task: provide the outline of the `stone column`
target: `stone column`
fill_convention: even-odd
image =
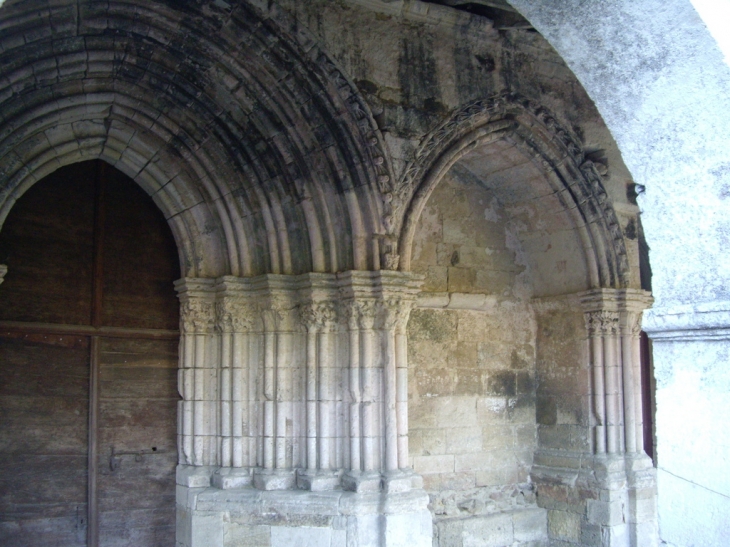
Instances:
[[[412,547],[430,547],[432,534],[428,500],[419,477],[408,467],[407,360],[406,325],[422,281],[418,276],[397,272],[347,272],[339,274],[267,275],[246,279],[227,276],[214,280],[186,279],[178,283],[183,319],[181,350],[181,458],[178,473],[178,541],[185,547],[222,544],[223,538],[255,532],[240,523],[244,521],[265,532],[272,547],[292,544],[316,534],[324,544],[402,546],[404,537]]]
[[[294,387],[294,371],[301,371],[301,336],[297,305],[297,294],[291,276],[275,276],[271,275],[252,280],[250,298],[257,300],[263,325],[263,334],[260,344],[258,365],[250,365],[260,371],[258,378],[259,392],[258,397],[261,428],[259,439],[259,457],[254,474],[254,485],[260,490],[284,490],[294,488],[296,483],[296,468],[301,463],[292,459],[295,447],[298,453],[299,438],[295,433],[295,419],[294,412],[302,398],[302,393]]]
[[[652,300],[648,293],[632,289],[616,290],[603,289],[535,302],[542,333],[558,329],[564,335],[558,340],[548,336],[538,344],[543,355],[538,355],[538,376],[544,379],[538,387],[538,412],[539,444],[532,475],[537,485],[540,504],[548,509],[549,530],[553,540],[600,546],[657,546],[656,495],[655,470],[643,447],[640,353],[639,339],[642,312],[651,305]]]
[[[240,487],[251,484],[251,469],[255,467],[257,436],[255,416],[255,398],[254,394],[257,370],[251,365],[257,361],[252,347],[256,345],[256,331],[261,332],[261,315],[256,302],[252,300],[235,278],[224,278],[216,283],[216,311],[217,327],[220,338],[219,413],[219,470],[212,476],[213,485],[223,489]]]
[[[341,372],[335,348],[338,323],[337,304],[321,295],[310,295],[307,303],[300,306],[300,315],[307,332],[306,357],[306,413],[307,433],[306,468],[300,471],[297,478],[299,487],[314,491],[331,490],[339,485],[340,478],[337,454],[342,453],[342,438],[337,436],[338,404],[338,388]]]
[[[215,328],[215,296],[213,279],[185,279],[177,282],[175,286],[180,300],[180,368],[178,372],[179,392],[183,400],[178,403],[178,441],[179,463],[183,466],[190,466],[191,484],[197,484],[201,479],[204,483],[209,479],[211,467],[218,465],[218,371],[219,366],[217,335]]]

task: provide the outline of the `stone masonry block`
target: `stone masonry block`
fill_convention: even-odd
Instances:
[[[454,455],[437,455],[435,456],[422,456],[414,457],[414,468],[416,472],[422,474],[445,473],[454,472]]]
[[[328,528],[274,526],[271,529],[271,547],[290,547],[294,546],[301,547],[329,547],[331,542],[332,530]]]
[[[579,542],[581,537],[581,520],[580,515],[571,512],[555,510],[548,510],[548,529],[550,537],[552,538],[574,542]]]
[[[271,526],[252,526],[242,525],[235,523],[228,523],[225,528],[224,540],[223,547],[271,547]]]
[[[224,538],[224,529],[222,513],[214,512],[208,512],[197,511],[191,514],[191,545],[195,546],[210,545],[219,545],[223,544]]]
[[[482,450],[482,428],[478,427],[455,427],[446,430],[447,443],[446,448],[447,452],[453,454],[459,454],[479,452]]]
[[[462,535],[462,543],[463,547],[507,547],[512,545],[514,540],[512,516],[509,512],[505,514],[498,514],[481,517],[475,517],[465,520]]]
[[[547,537],[547,511],[539,508],[531,508],[513,512],[514,540],[519,542],[538,541],[544,541]]]
[[[622,523],[626,521],[625,511],[626,507],[622,500],[615,500],[610,502],[606,502],[597,500],[587,500],[587,518],[590,523],[608,526],[613,526]]]
[[[382,547],[431,547],[432,539],[432,518],[428,509],[416,512],[391,515],[386,515],[383,517],[384,525],[384,533],[385,545]]]
[[[489,453],[483,452],[459,455],[455,455],[455,467],[454,471],[459,472],[488,470],[493,468],[493,459]]]

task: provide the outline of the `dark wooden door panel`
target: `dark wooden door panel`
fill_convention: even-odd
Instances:
[[[177,384],[177,339],[170,339],[170,330],[178,329],[178,306],[172,283],[180,275],[176,249],[169,227],[152,201],[131,179],[96,160],[61,168],[29,190],[16,204],[0,232],[0,261],[10,268],[0,289],[0,545],[4,547],[58,546],[123,547],[172,547],[175,543],[175,495]],[[114,339],[102,337],[112,327]]]
[[[92,282],[94,209],[94,185],[97,167],[92,161],[60,169],[35,185],[22,196],[11,210],[0,232],[0,264],[8,265],[8,272],[0,288],[0,319],[49,323],[89,324]]]
[[[97,484],[99,500],[100,530],[100,545],[104,547],[175,546],[175,469],[177,461],[176,442],[178,348],[176,340],[102,339],[100,357],[99,422],[98,437],[100,473]]]
[[[45,545],[76,546],[86,545],[89,357],[88,342],[85,338],[46,336],[44,341],[35,336],[28,340],[17,335],[0,336],[0,424],[0,545],[21,547]]]
[[[118,171],[109,169],[104,191],[108,205],[105,215],[104,238],[104,274],[102,323],[108,326],[167,329],[178,329],[178,310],[174,288],[171,281],[179,278],[179,264],[174,240],[164,218],[150,197],[133,181]]]

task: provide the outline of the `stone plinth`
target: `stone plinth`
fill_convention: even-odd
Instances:
[[[422,489],[400,493],[358,493],[339,490],[316,492],[302,490],[262,491],[251,488],[223,490],[214,487],[202,488],[178,486],[177,547],[190,547],[264,545],[275,547],[305,546],[348,547],[430,547],[432,543],[432,521],[428,507],[428,496]]]

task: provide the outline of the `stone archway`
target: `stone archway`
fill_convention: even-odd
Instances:
[[[179,276],[178,255],[167,223],[146,194],[129,178],[99,160],[63,167],[42,180],[20,199],[11,211],[0,237],[0,250],[10,269],[0,291],[3,304],[0,316],[0,364],[3,373],[2,406],[3,495],[1,537],[7,545],[113,545],[146,546],[174,544],[176,451],[178,308],[171,282]]]
[[[387,206],[381,196],[394,182],[380,132],[357,89],[306,31],[274,4],[264,9],[242,3],[232,11],[214,6],[146,7],[112,3],[101,11],[81,9],[77,26],[62,26],[74,17],[75,3],[61,1],[37,18],[35,6],[18,3],[3,6],[3,15],[15,21],[3,33],[6,54],[3,105],[5,124],[0,151],[3,161],[0,219],[36,178],[70,162],[101,157],[137,180],[154,198],[173,225],[182,251],[183,273],[190,276],[290,274],[379,268],[383,253],[377,238]],[[29,26],[39,29],[35,40],[22,47],[35,53],[10,57],[17,39]],[[54,25],[65,28],[48,39],[43,30]]]
[[[420,417],[413,425],[422,438],[463,435],[469,444],[455,447],[451,472],[471,477],[478,488],[464,489],[462,496],[472,496],[474,526],[461,523],[463,511],[444,509],[436,524],[442,536],[469,534],[479,526],[482,537],[497,537],[500,524],[477,501],[486,495],[496,475],[515,482],[514,487],[527,500],[536,486],[539,507],[547,509],[552,539],[572,542],[600,529],[609,543],[656,544],[655,487],[654,470],[643,449],[639,329],[642,312],[651,305],[651,296],[640,289],[637,264],[629,265],[624,237],[595,165],[586,158],[577,141],[545,108],[511,95],[464,106],[423,140],[401,183],[405,202],[400,243],[401,267],[427,275],[416,320],[412,327],[416,382],[413,413]],[[416,455],[416,471],[423,470],[432,498],[447,506],[451,490],[434,486],[433,466],[443,463],[447,455],[431,457],[432,445],[423,440]],[[518,428],[534,434],[534,451],[491,450],[490,435],[507,435]],[[528,504],[510,508],[513,527],[528,518],[539,520],[539,511],[529,517],[514,515],[538,510]],[[522,412],[535,412],[536,425],[521,422]],[[448,367],[433,365],[446,350]],[[454,425],[438,422],[442,413],[453,419]],[[610,514],[623,506],[621,523]],[[438,331],[456,330],[450,337]]]
[[[640,197],[643,222],[651,252],[653,293],[657,301],[643,326],[652,338],[657,391],[658,508],[661,538],[670,543],[687,544],[699,541],[719,546],[727,541],[721,523],[730,513],[727,497],[730,486],[716,478],[724,475],[725,463],[714,447],[727,437],[727,405],[724,374],[718,368],[727,345],[728,255],[721,251],[728,234],[727,172],[727,128],[730,123],[730,69],[717,44],[690,1],[625,3],[537,2],[509,0],[553,46],[582,83],[604,118],[636,183],[647,189]],[[687,443],[686,431],[693,431],[691,443]]]
[[[182,278],[177,284],[181,304],[181,323],[178,500],[178,543],[185,545],[215,545],[236,527],[229,514],[253,514],[272,535],[306,533],[307,523],[329,538],[349,534],[354,543],[394,543],[406,529],[417,546],[430,544],[430,516],[425,495],[408,465],[404,329],[420,280],[405,273],[380,270],[397,265],[397,257],[382,235],[390,214],[388,194],[395,182],[380,132],[359,91],[308,33],[276,5],[210,3],[169,6],[112,2],[102,7],[60,0],[45,12],[20,2],[3,5],[2,16],[10,23],[3,34],[4,122],[0,153],[5,165],[0,177],[0,219],[40,176],[81,159],[101,159],[123,170],[149,192],[170,223],[180,249]],[[251,481],[263,492],[229,507],[221,497]],[[308,493],[328,490],[326,519]],[[278,513],[299,515],[301,531],[276,517]],[[278,507],[277,511],[260,511],[259,496]]]

